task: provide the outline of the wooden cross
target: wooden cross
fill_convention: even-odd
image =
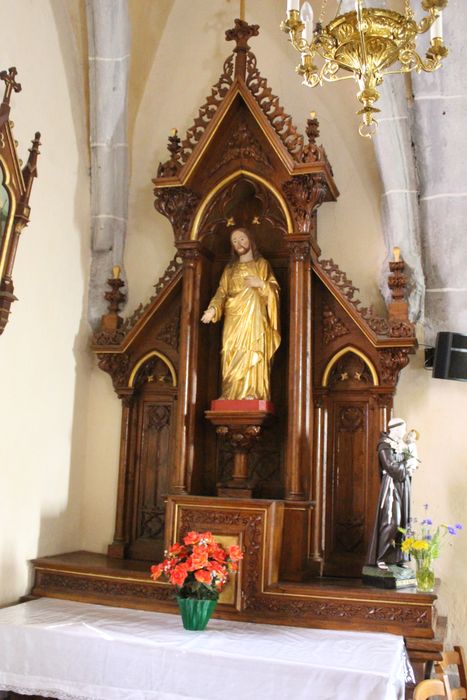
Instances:
[[[9,103],[12,90],[16,92],[20,92],[22,88],[21,89],[21,84],[17,83],[15,79],[17,72],[16,67],[10,67],[8,71],[0,71],[0,79],[4,81],[6,85],[4,94],[3,103],[8,105]]]
[[[227,41],[235,40],[236,44],[234,51],[236,54],[235,71],[235,75],[245,78],[246,72],[246,54],[249,50],[248,41],[250,38],[259,34],[259,25],[250,25],[242,19],[234,19],[235,27],[226,31],[225,35]]]

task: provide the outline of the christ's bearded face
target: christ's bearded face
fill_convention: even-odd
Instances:
[[[239,256],[243,255],[248,252],[251,248],[250,240],[247,234],[242,231],[238,230],[232,233],[231,238],[231,243],[235,251]]]

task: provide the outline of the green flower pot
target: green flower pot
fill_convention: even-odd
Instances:
[[[182,598],[177,595],[177,601],[180,611],[184,629],[194,631],[200,631],[205,629],[210,618],[217,604],[217,600],[203,600],[191,598]]]

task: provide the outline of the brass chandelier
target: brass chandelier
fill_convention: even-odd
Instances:
[[[307,0],[300,6],[300,0],[287,0],[287,19],[281,23],[281,29],[287,33],[293,46],[301,55],[301,61],[295,71],[304,78],[302,83],[310,87],[352,78],[357,82],[359,89],[357,96],[363,107],[356,113],[362,117],[359,131],[362,136],[370,137],[375,134],[377,127],[376,113],[381,111],[373,106],[380,96],[377,87],[381,85],[385,75],[415,71],[433,72],[439,68],[448,51],[443,42],[442,31],[442,10],[448,5],[448,0],[422,0],[421,5],[427,14],[417,23],[409,0],[404,0],[404,14],[385,8],[366,7],[364,0],[355,0],[355,10],[339,15],[342,0],[338,3],[336,16],[327,25],[323,24],[328,0],[323,0],[318,22],[314,23],[312,6]],[[423,34],[430,29],[430,43],[424,59],[416,52],[416,35]],[[317,56],[324,60],[320,67],[314,63]]]

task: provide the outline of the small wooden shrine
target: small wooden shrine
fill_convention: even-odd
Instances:
[[[317,211],[324,202],[333,202],[339,195],[324,148],[317,144],[319,133],[317,118],[307,120],[306,138],[300,135],[259,70],[247,42],[258,33],[258,27],[238,20],[225,36],[236,43],[232,54],[226,59],[221,76],[183,140],[175,132],[169,138],[169,159],[159,165],[154,182],[155,206],[172,224],[177,252],[147,303],[125,319],[119,316],[123,282],[116,276],[109,280],[109,311],[95,335],[93,348],[101,368],[109,374],[122,405],[121,443],[115,535],[107,556],[79,553],[38,560],[33,593],[160,610],[175,610],[169,585],[148,580],[149,562],[159,561],[166,546],[191,529],[211,530],[218,538],[241,544],[245,556],[238,576],[217,607],[219,616],[274,623],[399,632],[405,635],[413,662],[436,657],[434,594],[362,588],[360,578],[375,514],[380,483],[375,444],[390,415],[398,376],[416,347],[414,328],[408,320],[403,260],[390,263],[389,284],[393,298],[385,318],[376,315],[355,298],[357,289],[333,260],[321,260],[317,232]],[[233,226],[245,226],[252,231],[261,254],[270,262],[281,288],[281,346],[274,359],[271,382],[275,416],[257,430],[248,413],[221,417],[214,426],[204,415],[220,392],[220,324],[205,326],[199,322],[229,257],[229,238]],[[218,494],[218,487],[229,480],[239,448],[246,452],[251,493],[236,498]]]
[[[14,263],[21,233],[29,222],[30,216],[29,200],[34,179],[37,175],[37,161],[40,143],[40,133],[36,132],[25,167],[17,154],[18,142],[14,139],[13,132],[14,123],[10,118],[11,107],[10,103],[13,92],[17,93],[21,91],[21,85],[17,80],[17,71],[15,67],[0,71],[0,80],[5,83],[4,95],[0,107],[0,335],[4,331],[9,319],[11,305],[18,299],[14,294],[13,273]]]

